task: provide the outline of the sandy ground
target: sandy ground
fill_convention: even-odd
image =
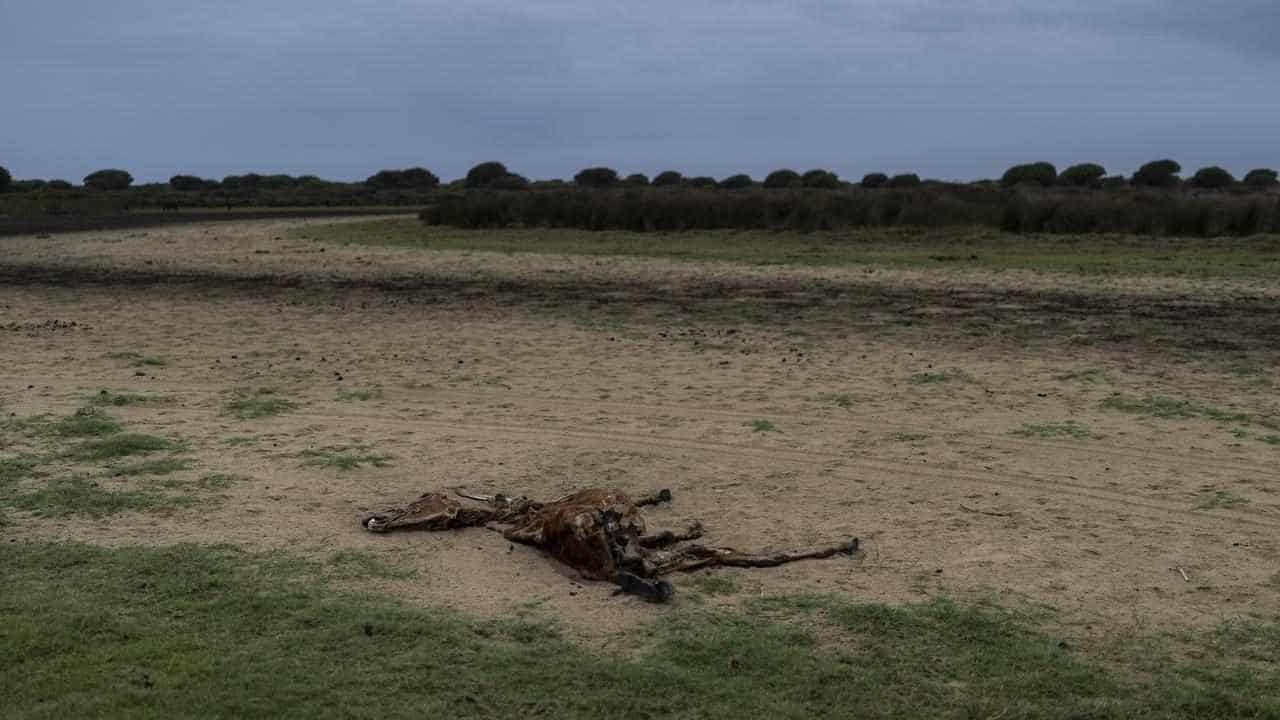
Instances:
[[[1279,320],[1249,313],[1277,294],[1262,282],[1157,278],[1099,279],[1034,273],[775,268],[649,260],[447,253],[314,243],[285,234],[301,221],[270,221],[0,240],[0,412],[67,415],[100,390],[161,395],[173,402],[111,409],[131,430],[182,439],[195,466],[177,479],[227,472],[248,478],[223,491],[226,501],[170,511],[52,519],[11,512],[5,541],[74,540],[105,544],[227,543],[325,560],[344,550],[363,551],[413,575],[364,579],[360,585],[422,605],[445,605],[490,617],[532,611],[595,643],[664,612],[585,581],[493,532],[368,534],[358,524],[361,514],[451,485],[547,498],[584,485],[610,484],[641,492],[670,487],[676,502],[650,512],[650,525],[677,527],[700,518],[710,543],[773,551],[860,536],[861,556],[796,564],[773,570],[724,570],[738,591],[709,600],[728,605],[756,595],[831,592],[857,601],[912,602],[942,596],[1046,610],[1066,634],[1083,639],[1197,630],[1252,614],[1280,616],[1280,445],[1263,439],[1280,433],[1253,422],[1135,415],[1103,406],[1107,397],[1184,399],[1254,418],[1280,417],[1274,376]],[[298,404],[293,412],[241,421],[223,412],[236,390],[265,388]],[[335,445],[391,456],[387,466],[343,470],[305,465],[303,452]],[[1160,309],[1161,342],[1113,329],[1134,319],[1133,307]],[[1088,437],[1020,435],[1028,426],[1069,424]],[[168,364],[136,368],[113,353],[156,355]],[[1032,328],[1029,332],[973,332],[975,312],[984,323]],[[678,604],[698,596],[688,578],[676,577]],[[103,487],[139,482],[103,476]]]

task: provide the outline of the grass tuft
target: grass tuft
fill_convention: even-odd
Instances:
[[[1084,439],[1100,437],[1093,434],[1086,428],[1073,421],[1062,423],[1036,424],[1024,424],[1022,429],[1011,431],[1012,435],[1023,437],[1039,437],[1043,438],[1070,437],[1076,439]]]
[[[358,468],[365,464],[369,464],[375,467],[386,467],[394,456],[360,452],[368,449],[367,446],[357,446],[331,446],[315,449],[309,449],[302,451],[301,456],[304,460],[304,465],[312,466],[331,467],[346,471]]]
[[[758,419],[746,424],[747,426],[751,427],[753,432],[781,432],[773,422],[763,419]]]
[[[282,398],[270,397],[273,391],[266,389],[260,389],[256,392],[238,391],[237,396],[225,404],[224,411],[228,414],[241,419],[252,419],[276,415],[294,409],[297,405],[291,401]]]
[[[68,450],[67,457],[78,461],[92,462],[108,460],[159,451],[176,449],[177,445],[174,441],[150,435],[129,433],[117,435],[102,439],[83,443]]]
[[[128,361],[129,366],[134,367],[140,367],[147,366],[160,367],[168,365],[168,361],[161,357],[145,355],[134,352],[118,352],[110,355],[111,358],[115,359]]]

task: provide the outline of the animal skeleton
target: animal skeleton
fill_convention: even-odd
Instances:
[[[740,552],[731,548],[690,544],[676,547],[680,543],[701,538],[704,529],[696,521],[682,532],[666,531],[648,535],[641,508],[671,501],[670,490],[634,499],[617,488],[587,488],[546,503],[501,495],[487,496],[456,493],[459,497],[478,502],[482,505],[465,505],[443,492],[428,492],[406,505],[366,515],[361,525],[375,534],[405,527],[436,531],[483,526],[501,530],[508,540],[540,548],[578,571],[584,578],[614,582],[619,588],[616,593],[637,594],[655,603],[670,600],[674,588],[660,577],[673,572],[716,566],[771,567],[799,560],[825,558],[838,554],[854,554],[858,549],[859,539],[806,551],[767,555]]]

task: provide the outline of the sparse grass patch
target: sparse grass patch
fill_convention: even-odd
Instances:
[[[224,490],[229,488],[238,483],[250,479],[244,476],[229,474],[216,473],[203,476],[196,482],[196,486],[205,490]]]
[[[146,355],[135,352],[119,352],[109,355],[113,359],[128,361],[129,366],[134,367],[153,366],[157,367],[164,366],[168,364],[167,360],[158,356]]]
[[[241,390],[236,392],[236,396],[224,405],[224,412],[240,419],[252,419],[275,415],[294,409],[297,405],[289,400],[272,396],[275,391],[263,388],[256,391]]]
[[[171,507],[185,503],[182,499],[145,491],[103,489],[96,481],[80,476],[52,478],[44,486],[33,490],[12,495],[7,502],[16,509],[25,510],[42,517],[62,517],[75,514],[82,514],[100,517],[131,510],[155,509],[161,507]]]
[[[414,576],[416,571],[409,568],[400,568],[386,562],[372,553],[355,550],[342,550],[331,555],[328,560],[328,570],[333,577],[346,579],[367,578],[400,579]]]
[[[1267,435],[1259,438],[1263,442],[1272,445],[1280,445],[1280,435]]]
[[[758,419],[746,424],[751,427],[753,432],[781,432],[772,421],[762,419]]]
[[[225,444],[232,446],[243,446],[257,442],[258,438],[255,436],[236,436],[226,439]]]
[[[108,415],[93,407],[80,408],[72,415],[61,419],[47,426],[47,432],[60,437],[98,437],[110,435],[120,432],[121,428],[120,424]]]
[[[1023,428],[1011,431],[1012,435],[1023,437],[1039,437],[1044,438],[1067,437],[1078,439],[1085,439],[1097,437],[1086,428],[1073,421],[1062,423],[1036,424],[1024,424]]]
[[[1103,370],[1094,368],[1087,368],[1085,369],[1075,370],[1056,375],[1054,379],[1061,381],[1070,381],[1090,383],[1096,383],[1105,379],[1105,374]]]
[[[853,400],[851,396],[847,394],[828,394],[820,396],[820,400],[831,403],[840,408],[850,408],[853,404]]]
[[[338,401],[366,401],[383,398],[383,390],[380,388],[372,388],[338,393]]]
[[[951,369],[941,372],[935,372],[919,373],[911,376],[910,381],[914,384],[929,384],[956,381],[971,381],[974,379],[969,374],[959,369]]]
[[[150,460],[114,468],[108,471],[110,475],[121,477],[132,477],[144,475],[167,475],[190,468],[190,461],[176,458],[163,458],[165,459]]]
[[[1248,499],[1225,491],[1214,491],[1213,493],[1204,497],[1197,506],[1200,509],[1205,510],[1226,507],[1232,507],[1250,503]]]
[[[685,584],[691,587],[701,594],[709,596],[732,594],[738,592],[738,587],[732,579],[722,574],[700,574],[690,576]]]
[[[1021,618],[992,608],[967,608],[944,602],[894,608],[828,600],[788,603],[787,611],[821,613],[828,637],[820,650],[812,632],[791,623],[743,613],[673,608],[647,629],[641,650],[604,656],[567,641],[544,623],[476,621],[442,610],[399,606],[382,597],[338,593],[324,586],[324,568],[222,548],[189,547],[109,549],[89,546],[8,544],[0,555],[0,587],[5,587],[3,639],[10,672],[0,674],[0,694],[15,717],[251,717],[263,713],[303,718],[369,715],[371,697],[381,718],[484,718],[541,715],[572,720],[599,716],[739,718],[745,706],[761,717],[789,718],[856,715],[872,718],[1089,718],[1272,717],[1280,712],[1280,673],[1273,664],[1248,660],[1268,656],[1277,629],[1271,624],[1230,627],[1211,638],[1204,659],[1157,658],[1130,674],[1102,664],[1026,626]]]
[[[12,457],[0,457],[0,492],[7,486],[13,485],[21,480],[37,475],[35,468],[41,462],[38,456],[24,454]]]
[[[113,406],[118,407],[145,404],[162,404],[171,402],[171,399],[160,396],[148,395],[133,393],[113,393],[103,389],[98,393],[89,397],[86,401],[93,406]]]
[[[1248,423],[1253,417],[1248,414],[1231,412],[1189,401],[1157,396],[1140,399],[1133,399],[1114,395],[1103,400],[1103,407],[1130,413],[1162,418],[1179,417],[1183,418],[1204,417],[1225,422],[1239,422]]]
[[[67,452],[67,457],[78,461],[93,462],[109,460],[158,451],[176,449],[178,444],[168,439],[149,435],[128,433],[86,442],[76,446]]]
[[[925,433],[903,432],[895,432],[892,436],[893,440],[900,442],[917,442],[926,440],[931,436]]]
[[[333,467],[345,471],[355,469],[365,464],[369,464],[375,467],[384,467],[389,465],[388,461],[395,458],[390,455],[381,455],[362,452],[369,447],[361,445],[354,446],[331,446],[315,449],[309,449],[302,451],[301,456],[304,460],[304,465],[312,466]]]

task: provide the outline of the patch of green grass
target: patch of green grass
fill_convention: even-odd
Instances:
[[[1115,394],[1102,402],[1103,407],[1130,413],[1162,418],[1179,417],[1183,418],[1204,417],[1224,422],[1249,422],[1253,416],[1248,414],[1225,411],[1217,408],[1189,401],[1158,396],[1139,399],[1126,398]]]
[[[109,474],[120,477],[132,477],[144,475],[153,475],[160,476],[167,475],[190,468],[190,461],[176,458],[165,458],[161,459],[144,461],[138,463],[116,467],[110,470]]]
[[[115,419],[95,408],[90,407],[79,409],[73,414],[48,425],[47,432],[60,437],[98,437],[116,434],[121,431],[121,426]]]
[[[1280,445],[1280,435],[1268,435],[1258,438],[1263,442],[1272,445]]]
[[[427,250],[601,256],[647,256],[693,261],[720,260],[760,265],[789,264],[814,266],[867,265],[908,268],[938,268],[940,258],[961,258],[966,268],[1021,269],[1079,274],[1146,274],[1207,277],[1280,276],[1280,264],[1273,262],[1278,243],[1273,235],[1250,238],[1153,238],[1103,234],[1049,235],[1002,233],[980,228],[949,228],[871,227],[832,232],[712,231],[649,233],[543,228],[475,230],[426,225],[412,218],[314,226],[294,230],[292,235],[327,242],[413,247]]]
[[[910,381],[915,384],[929,384],[956,381],[972,381],[972,377],[963,371],[958,369],[952,369],[941,372],[937,372],[919,373],[911,376]]]
[[[385,467],[394,456],[388,455],[381,455],[361,452],[368,449],[366,446],[328,446],[323,448],[303,450],[300,456],[304,458],[304,465],[327,467],[333,467],[345,471],[355,469],[365,464],[369,464],[375,467]]]
[[[892,436],[893,440],[900,442],[918,442],[928,439],[930,435],[922,433],[904,432],[895,432]]]
[[[1105,379],[1105,374],[1103,370],[1094,368],[1088,368],[1086,369],[1074,370],[1055,376],[1055,379],[1061,381],[1072,381],[1090,383],[1095,383]]]
[[[730,578],[722,574],[701,574],[690,576],[684,584],[707,596],[734,594],[739,591],[736,583]]]
[[[335,553],[329,557],[327,564],[330,576],[346,579],[367,578],[400,579],[414,576],[417,572],[410,568],[401,568],[388,563],[372,553],[355,550],[343,550]]]
[[[824,395],[819,398],[825,402],[829,402],[840,408],[850,408],[853,404],[853,400],[851,396],[847,394],[837,394],[835,395]]]
[[[1012,435],[1023,437],[1039,437],[1044,438],[1067,437],[1078,439],[1086,439],[1096,437],[1086,428],[1073,421],[1062,423],[1036,424],[1024,424],[1022,429],[1011,431]]]
[[[255,443],[259,439],[255,436],[236,436],[227,439],[225,444],[232,446],[242,446]]]
[[[73,447],[67,453],[67,457],[78,461],[93,462],[109,460],[158,451],[175,449],[178,445],[174,441],[150,435],[128,433],[86,442]]]
[[[1204,497],[1197,506],[1200,509],[1204,510],[1227,507],[1234,507],[1250,503],[1248,499],[1225,491],[1214,491],[1213,493]]]
[[[338,401],[366,401],[383,398],[383,392],[381,388],[375,388],[371,389],[357,390],[347,392],[339,392],[338,397]]]
[[[601,656],[563,638],[544,622],[472,620],[446,610],[397,606],[386,598],[340,593],[325,587],[323,570],[301,562],[249,555],[233,549],[189,546],[109,549],[89,546],[8,544],[0,557],[5,617],[0,633],[7,665],[0,682],[9,717],[283,717],[480,718],[513,717],[597,718],[601,716],[739,718],[745,708],[764,718],[1094,718],[1273,717],[1280,712],[1280,670],[1263,660],[1273,655],[1276,627],[1266,623],[1229,626],[1207,639],[1201,655],[1187,660],[1161,657],[1128,673],[1114,663],[1105,665],[1027,627],[1019,617],[990,608],[964,607],[942,601],[898,608],[826,600],[810,604],[822,625],[823,645],[804,627],[746,613],[671,608],[618,653]]]
[[[266,389],[261,389],[255,392],[245,391],[238,391],[235,397],[227,402],[224,406],[224,412],[240,419],[252,419],[276,415],[294,409],[297,405],[291,401],[282,398],[272,397],[273,391]]]
[[[16,509],[29,511],[40,517],[61,517],[77,514],[101,517],[125,511],[169,508],[185,503],[183,499],[145,491],[104,489],[96,481],[80,476],[52,478],[42,487],[11,495],[7,502]]]
[[[162,357],[141,354],[136,352],[118,352],[110,355],[111,359],[126,360],[131,367],[155,366],[158,367],[167,365],[168,361]]]
[[[758,419],[746,424],[751,427],[753,432],[781,432],[772,421],[762,419]]]
[[[35,468],[39,465],[41,458],[33,455],[23,454],[18,456],[8,457],[0,457],[0,490],[13,485],[22,480],[37,475]]]
[[[103,389],[98,394],[91,396],[86,400],[93,406],[113,406],[118,407],[145,404],[161,404],[171,402],[169,398],[159,396],[130,393],[113,393]]]
[[[204,476],[196,481],[196,486],[205,490],[223,490],[228,489],[238,483],[249,479],[243,476],[231,474],[216,473]]]

